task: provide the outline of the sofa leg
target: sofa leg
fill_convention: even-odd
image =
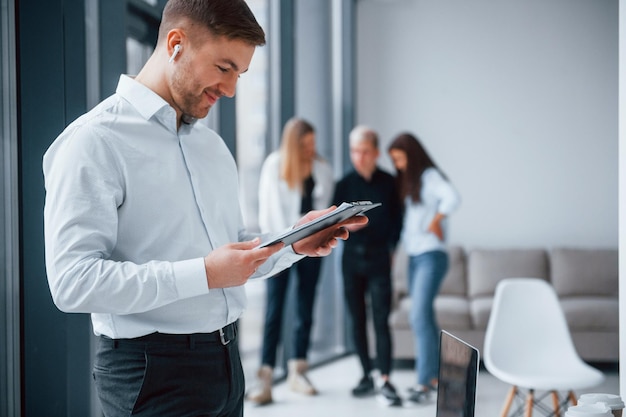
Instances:
[[[515,396],[517,392],[517,388],[516,386],[512,386],[505,401],[505,402],[501,415],[501,417],[507,417],[512,403]]]

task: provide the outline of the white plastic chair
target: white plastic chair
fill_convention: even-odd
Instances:
[[[573,391],[594,387],[602,383],[605,377],[601,372],[585,363],[576,352],[565,317],[554,289],[547,281],[534,278],[510,278],[500,281],[496,288],[493,304],[486,332],[483,358],[486,369],[494,376],[502,381],[512,385],[500,416],[507,417],[515,397],[522,401],[511,415],[530,417],[534,408],[550,416],[560,416],[560,410],[569,402],[575,405],[577,400]],[[552,395],[552,409],[541,402],[547,395]],[[543,395],[535,397],[535,390],[544,390]],[[524,401],[520,389],[528,391]],[[566,392],[564,399],[559,399],[559,392]]]

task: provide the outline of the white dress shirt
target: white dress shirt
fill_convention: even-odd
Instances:
[[[126,76],[122,76],[115,94],[69,125],[46,151],[43,162],[46,191],[44,215],[46,266],[50,289],[55,303],[63,312],[90,312],[95,333],[114,338],[132,338],[155,332],[183,334],[214,331],[238,319],[246,305],[245,288],[208,289],[203,257],[214,249],[229,243],[252,239],[244,230],[238,197],[238,175],[234,159],[221,138],[201,123],[182,124],[177,131],[176,111],[152,90]],[[269,277],[302,258],[289,247],[282,250],[259,268],[254,277]]]
[[[447,219],[450,214],[457,209],[460,204],[460,195],[450,182],[445,179],[437,169],[432,167],[426,169],[422,174],[421,202],[417,203],[413,202],[409,195],[405,201],[405,210],[401,235],[401,240],[408,255],[415,256],[427,252],[437,250],[445,250],[445,239],[447,235]],[[444,241],[440,240],[436,235],[428,231],[428,227],[437,213],[447,216],[440,222],[444,235]]]
[[[301,216],[301,209],[302,195],[299,189],[290,188],[285,180],[280,177],[280,154],[278,150],[269,155],[264,162],[261,171],[259,183],[259,226],[261,231],[265,233],[276,232],[281,232],[294,226]],[[315,184],[312,194],[314,210],[326,209],[330,205],[334,190],[334,180],[332,168],[328,162],[319,158],[314,160],[312,174]]]

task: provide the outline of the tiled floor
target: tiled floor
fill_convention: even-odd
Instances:
[[[247,402],[244,413],[246,417],[318,417],[352,416],[368,417],[393,415],[419,417],[435,417],[435,401],[415,407],[388,408],[378,403],[375,397],[356,399],[350,396],[350,390],[360,377],[360,367],[356,356],[349,356],[311,370],[309,376],[320,393],[312,398],[290,392],[284,383],[279,383],[273,388],[274,403],[263,407],[255,407]],[[476,417],[498,417],[509,386],[498,380],[482,368],[479,374],[477,390]],[[617,365],[598,365],[597,366],[607,375],[603,385],[584,392],[601,392],[619,394],[619,386]],[[399,369],[392,374],[392,380],[401,394],[413,383],[413,371],[409,369]],[[578,396],[583,392],[576,392]]]

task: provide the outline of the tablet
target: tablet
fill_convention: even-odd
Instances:
[[[369,201],[358,201],[349,203],[345,202],[334,210],[309,222],[298,226],[279,235],[273,237],[269,240],[261,243],[258,247],[265,247],[275,244],[279,242],[283,242],[285,246],[289,245],[322,230],[352,217],[358,215],[362,215],[363,213],[381,205],[381,203],[373,203]]]

